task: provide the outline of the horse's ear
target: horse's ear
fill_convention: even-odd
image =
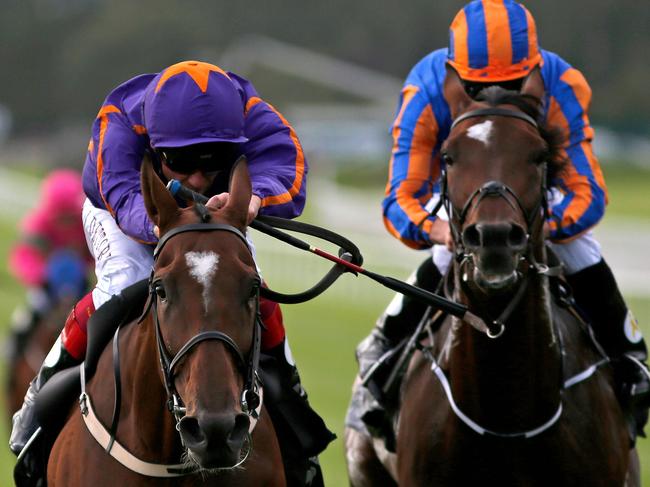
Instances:
[[[243,227],[246,228],[248,217],[248,211],[252,194],[252,188],[246,159],[243,155],[235,163],[231,171],[229,186],[229,198],[224,210],[228,211],[232,218]]]
[[[544,83],[539,66],[536,66],[524,80],[520,92],[523,95],[529,96],[537,100],[540,108],[544,97],[545,91]]]
[[[471,104],[472,100],[465,90],[462,82],[456,71],[450,65],[446,65],[446,74],[443,89],[444,98],[445,98],[450,108],[452,119],[455,119],[461,113]]]
[[[148,214],[151,220],[159,227],[162,236],[164,230],[177,215],[179,209],[175,200],[166,188],[154,170],[150,155],[146,153],[143,159],[141,170],[141,187],[145,205]]]

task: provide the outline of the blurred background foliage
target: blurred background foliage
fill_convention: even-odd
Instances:
[[[63,128],[70,125],[89,122],[108,91],[118,83],[138,74],[158,71],[168,64],[203,53],[207,49],[218,55],[239,37],[251,33],[261,34],[310,49],[402,78],[416,61],[429,51],[446,45],[450,20],[463,3],[452,0],[395,2],[372,0],[313,2],[286,0],[281,2],[205,0],[182,1],[178,0],[2,0],[0,53],[4,74],[0,79],[0,102],[12,112],[14,133],[18,135]],[[633,0],[546,0],[542,2],[529,2],[528,7],[536,18],[541,47],[557,52],[584,72],[594,91],[595,101],[591,114],[595,124],[645,134],[650,134],[650,97],[646,96],[646,81],[650,76],[650,65],[646,62],[650,40],[650,9],[646,3]],[[286,86],[284,92],[274,93],[274,103],[280,106],[295,94]]]

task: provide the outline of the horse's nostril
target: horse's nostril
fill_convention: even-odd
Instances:
[[[193,446],[201,444],[207,441],[204,433],[202,430],[198,420],[194,417],[186,416],[181,419],[179,426],[179,430],[186,445]]]
[[[472,224],[465,228],[462,233],[462,240],[464,245],[468,248],[477,248],[481,246],[481,236],[476,224]]]
[[[464,245],[469,249],[504,247],[516,251],[522,250],[526,245],[528,238],[524,229],[519,224],[507,223],[479,223],[470,225],[463,230],[462,237]]]
[[[528,241],[528,236],[525,230],[519,225],[513,224],[511,227],[508,237],[508,242],[511,248],[521,248],[525,247]]]
[[[247,435],[250,424],[250,419],[245,413],[241,413],[236,415],[235,419],[235,423],[233,428],[230,434],[229,441],[231,445],[240,447],[243,443]]]

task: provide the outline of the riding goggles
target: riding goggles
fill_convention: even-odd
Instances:
[[[171,171],[181,174],[192,174],[196,172],[200,172],[208,174],[218,172],[231,166],[238,156],[238,144],[228,143],[209,143],[186,147],[176,148],[161,148],[156,151],[162,163],[166,165]]]

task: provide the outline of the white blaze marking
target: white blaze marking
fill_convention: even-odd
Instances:
[[[210,292],[211,280],[218,267],[219,255],[213,252],[196,252],[192,251],[185,254],[187,264],[189,268],[190,275],[196,279],[203,287],[202,294],[206,315],[208,311]]]
[[[493,122],[489,120],[479,124],[471,126],[467,131],[468,137],[478,140],[482,142],[486,145],[488,144],[488,140],[491,134],[492,130]]]

